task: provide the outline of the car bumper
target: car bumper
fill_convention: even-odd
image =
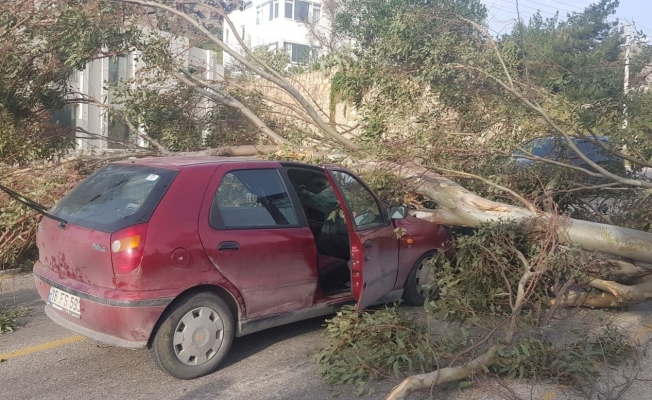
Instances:
[[[112,345],[121,347],[136,348],[146,347],[155,325],[167,306],[174,299],[170,298],[144,299],[140,300],[127,300],[121,299],[115,294],[121,292],[116,290],[106,290],[110,296],[102,297],[92,293],[95,286],[78,283],[76,289],[53,279],[35,268],[34,273],[35,284],[41,298],[47,303],[50,290],[52,286],[80,298],[81,316],[77,318],[63,311],[59,311],[47,304],[45,308],[46,314],[56,323],[70,330],[99,341]],[[85,291],[81,286],[89,286]]]

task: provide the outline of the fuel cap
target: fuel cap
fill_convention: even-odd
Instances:
[[[188,265],[189,261],[189,254],[187,250],[183,248],[178,248],[173,251],[171,258],[171,261],[173,266],[178,268],[182,268]]]

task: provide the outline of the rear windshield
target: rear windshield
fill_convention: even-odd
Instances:
[[[52,209],[50,213],[71,223],[92,229],[111,233],[132,225],[147,222],[176,175],[177,171],[132,165],[111,164],[100,169],[85,179],[59,201]]]

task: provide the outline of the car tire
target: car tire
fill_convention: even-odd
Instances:
[[[427,284],[433,283],[435,278],[431,273],[428,266],[426,264],[427,260],[431,259],[436,256],[437,252],[436,249],[425,253],[419,258],[413,266],[408,276],[404,285],[403,299],[406,304],[413,306],[423,306],[427,297],[430,300],[436,300],[439,296],[439,290],[436,285],[431,287],[431,290],[426,290],[422,285],[424,282],[425,278],[429,278]]]
[[[213,372],[217,369],[229,351],[234,337],[234,325],[232,313],[224,301],[216,294],[209,292],[202,292],[188,297],[179,299],[166,313],[162,322],[156,332],[151,347],[151,351],[156,362],[161,369],[176,378],[185,380],[197,378]]]

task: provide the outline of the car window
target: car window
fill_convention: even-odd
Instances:
[[[177,171],[133,165],[110,164],[98,170],[80,183],[54,206],[50,213],[71,223],[89,228],[111,233],[132,225],[148,221],[159,202],[176,175]]]
[[[298,226],[298,219],[295,211],[284,184],[276,169],[260,169],[258,170],[242,170],[229,172],[223,178],[215,194],[210,214],[210,224],[215,228],[245,228],[287,226]]]
[[[287,173],[290,180],[298,196],[302,206],[305,208],[312,208],[328,216],[331,212],[340,206],[335,193],[327,178],[323,173],[319,173],[298,169],[290,169]]]
[[[592,159],[599,153],[599,148],[595,145],[588,142],[582,141],[580,142],[576,142],[576,144],[581,153],[587,156]],[[576,157],[580,157],[574,152],[573,156]]]
[[[532,149],[532,153],[537,156],[554,160],[563,160],[569,158],[571,150],[563,139],[555,138],[539,138],[541,139],[536,139],[534,148]]]
[[[533,155],[546,158],[551,156],[553,154],[554,142],[549,140],[541,139],[535,139],[526,145],[525,149],[530,151]]]
[[[369,190],[367,190],[361,182],[353,176],[345,172],[339,171],[330,171],[342,193],[345,199],[354,221],[354,225],[359,229],[365,229],[373,226],[384,225],[385,222],[381,214],[379,206],[375,198]]]
[[[596,144],[586,141],[578,142],[578,146],[581,152],[588,156],[593,162],[599,163],[609,161],[614,161],[620,159],[618,157]]]

